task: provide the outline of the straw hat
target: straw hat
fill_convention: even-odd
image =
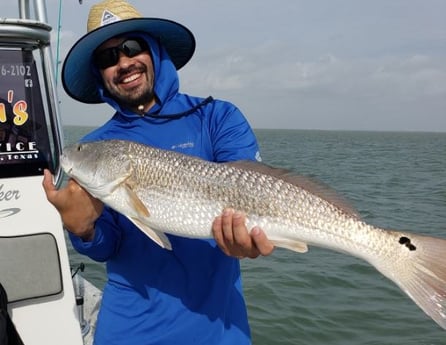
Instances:
[[[167,51],[175,67],[179,69],[189,61],[195,51],[195,40],[193,34],[184,26],[171,20],[156,18],[145,18],[132,6],[125,0],[105,0],[91,7],[87,24],[87,34],[80,38],[70,50],[64,62],[62,72],[62,80],[65,91],[73,98],[85,103],[103,103],[96,88],[96,82],[91,70],[92,54],[97,47],[105,41],[115,36],[129,32],[137,31],[146,33],[159,40]]]

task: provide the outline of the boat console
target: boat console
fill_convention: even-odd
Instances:
[[[83,344],[64,233],[59,215],[46,198],[42,185],[44,168],[51,170],[55,177],[57,185],[61,183],[62,176],[59,159],[63,143],[50,43],[51,27],[47,24],[44,0],[34,0],[33,5],[25,0],[18,0],[18,19],[0,18],[0,281],[8,296],[8,312],[23,343],[27,345],[79,345]],[[31,15],[33,9],[36,15]]]

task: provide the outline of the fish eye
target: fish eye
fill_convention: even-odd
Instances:
[[[78,145],[77,147],[77,151],[80,152],[82,149],[82,145]]]

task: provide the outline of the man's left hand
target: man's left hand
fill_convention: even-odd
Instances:
[[[226,255],[235,257],[240,259],[245,257],[254,258],[258,257],[259,255],[266,256],[271,254],[274,249],[274,245],[267,237],[263,230],[256,226],[249,233],[245,223],[245,215],[241,212],[230,209],[225,209],[222,214],[215,219],[212,226],[212,231],[218,246]]]

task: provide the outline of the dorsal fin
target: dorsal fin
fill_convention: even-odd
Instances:
[[[356,210],[342,197],[333,189],[322,182],[314,180],[315,179],[305,176],[299,175],[287,169],[273,167],[266,164],[254,161],[242,160],[243,161],[238,161],[223,163],[232,167],[243,170],[254,171],[263,174],[268,175],[294,185],[307,191],[332,204],[347,214],[360,218],[360,216]]]

